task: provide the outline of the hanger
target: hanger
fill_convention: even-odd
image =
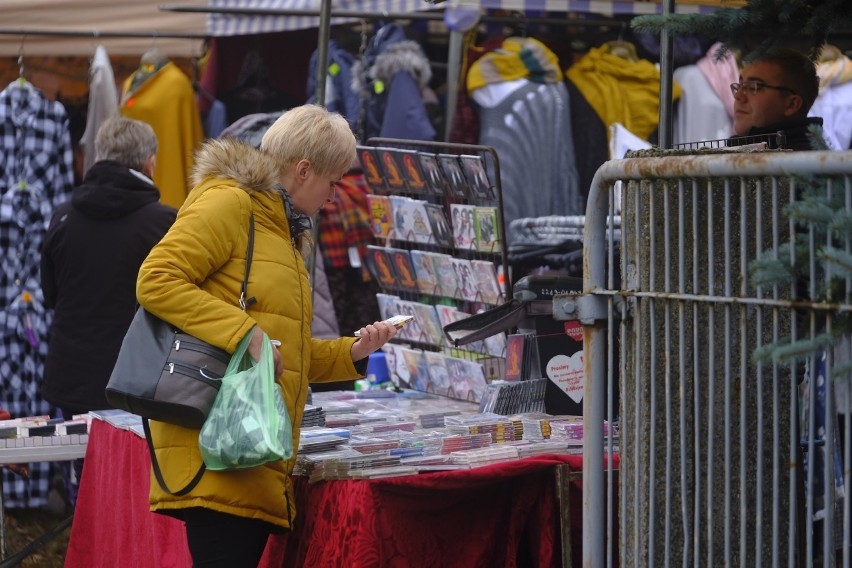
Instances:
[[[156,69],[167,63],[167,58],[160,49],[156,47],[153,47],[145,52],[140,59],[140,67],[149,67]]]
[[[194,57],[191,62],[193,72],[192,83],[191,81],[192,87],[195,93],[201,96],[209,102],[212,103],[216,102],[216,98],[204,88],[200,82],[201,73],[200,68],[199,57]]]
[[[17,62],[19,70],[19,74],[17,82],[19,86],[24,86],[28,83],[25,75],[24,58],[23,56],[24,44],[26,37],[25,33],[22,37],[18,55]]]
[[[524,12],[513,12],[512,16],[517,18],[515,25],[515,33],[511,34],[525,39],[528,37],[528,23]]]
[[[610,53],[631,62],[635,62],[640,61],[634,44],[624,40],[615,40],[604,43],[609,49]]]
[[[833,45],[829,44],[824,44],[820,52],[819,61],[821,63],[832,62],[842,58],[842,54],[839,48]]]
[[[623,22],[617,39],[606,42],[604,45],[608,47],[611,54],[618,56],[630,62],[637,62],[639,59],[635,45],[632,43],[623,39],[623,35],[626,28],[626,23]]]

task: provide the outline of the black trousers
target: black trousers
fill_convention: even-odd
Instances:
[[[194,568],[256,568],[263,554],[269,534],[279,529],[271,524],[263,521],[241,517],[204,508],[196,507],[183,510],[182,515],[185,525],[188,544]]]

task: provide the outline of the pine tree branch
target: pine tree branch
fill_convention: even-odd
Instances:
[[[674,34],[701,34],[720,40],[728,49],[736,49],[745,54],[758,54],[774,48],[795,46],[815,58],[828,35],[849,25],[852,20],[852,0],[749,0],[747,6],[739,9],[723,8],[709,14],[679,14],[635,17],[631,22],[632,29],[642,32],[659,32],[665,29]]]

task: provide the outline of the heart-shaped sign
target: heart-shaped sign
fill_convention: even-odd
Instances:
[[[545,370],[548,378],[562,390],[576,403],[580,403],[584,397],[585,380],[583,358],[583,351],[578,351],[569,357],[563,354],[557,355],[550,359],[545,366]]]
[[[583,342],[583,326],[579,322],[575,321],[569,321],[564,323],[564,330],[566,334],[573,340],[579,342]]]

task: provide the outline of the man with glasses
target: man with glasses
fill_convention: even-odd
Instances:
[[[797,150],[808,150],[817,149],[812,143],[812,135],[820,136],[816,143],[823,147],[824,142],[821,138],[822,119],[816,117],[808,118],[808,113],[818,94],[819,82],[814,64],[806,55],[791,49],[777,49],[764,53],[744,62],[739,82],[730,85],[734,96],[734,137],[728,141],[731,146],[757,141],[769,141],[770,147]]]

